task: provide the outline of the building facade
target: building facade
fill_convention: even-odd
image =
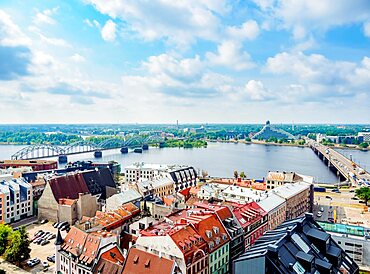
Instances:
[[[268,230],[272,230],[282,223],[286,220],[286,203],[285,199],[273,193],[269,193],[267,198],[262,200],[257,204],[268,213]]]
[[[58,163],[57,161],[45,160],[1,160],[0,163],[0,168],[5,169],[12,168],[27,167],[31,167],[33,171],[51,170],[59,168],[58,167]]]
[[[10,178],[4,179],[6,180],[0,178],[0,223],[9,223],[17,221],[29,217],[33,216],[33,200],[32,185],[27,182],[22,178],[15,178],[17,179]]]

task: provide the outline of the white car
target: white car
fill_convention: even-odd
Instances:
[[[42,264],[43,267],[46,268],[50,265],[49,264],[47,261],[43,261]]]
[[[320,211],[318,212],[317,213],[317,217],[322,217],[322,212]]]

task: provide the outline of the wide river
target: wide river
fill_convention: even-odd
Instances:
[[[336,177],[316,155],[308,148],[281,146],[248,144],[216,143],[209,143],[207,148],[182,149],[180,148],[151,148],[141,154],[130,152],[127,154],[121,154],[119,149],[103,151],[103,157],[97,160],[93,158],[93,153],[88,153],[68,156],[68,161],[85,160],[91,160],[101,162],[106,162],[112,160],[119,162],[124,167],[135,162],[193,165],[197,170],[206,170],[210,176],[232,177],[234,170],[244,171],[248,178],[253,178],[260,179],[266,176],[268,171],[295,171],[302,174],[314,176],[317,182],[323,182],[334,183],[337,181]],[[364,168],[370,168],[370,152],[365,152],[357,150],[339,150],[348,157],[352,153],[352,158]],[[0,145],[0,159],[10,159],[11,155],[24,146],[4,145]]]

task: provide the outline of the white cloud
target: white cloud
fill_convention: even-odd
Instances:
[[[38,34],[42,41],[53,46],[65,47],[68,48],[72,46],[68,43],[68,42],[63,39],[59,38],[53,38],[47,37],[44,35],[40,33],[38,33]]]
[[[81,63],[86,61],[86,59],[82,56],[79,54],[76,53],[74,54],[70,57],[71,60],[77,63]]]
[[[273,96],[272,95],[264,86],[262,82],[257,80],[251,80],[246,83],[244,91],[252,101],[263,101],[267,100],[272,99]]]
[[[359,63],[340,61],[331,61],[324,56],[319,54],[304,55],[302,52],[294,53],[282,52],[268,59],[264,70],[273,74],[287,76],[290,82],[289,90],[288,94],[295,95],[298,88],[305,93],[300,95],[301,100],[312,101],[323,101],[330,98],[335,98],[355,96],[365,93],[370,95],[370,58],[366,57]],[[284,97],[283,93],[280,97]]]
[[[254,40],[259,34],[259,27],[256,21],[252,20],[248,20],[239,27],[233,26],[227,28],[227,32],[233,39],[240,40],[248,39],[249,40]]]
[[[106,41],[113,42],[116,38],[116,25],[113,21],[109,19],[101,30],[101,34],[102,38]],[[95,23],[95,20],[94,21]]]
[[[136,1],[122,0],[113,1],[97,0],[85,0],[90,3],[99,11],[103,14],[109,15],[112,19],[119,18],[128,23],[133,32],[146,40],[165,39],[170,43],[174,44],[180,47],[185,47],[194,42],[198,38],[214,41],[218,39],[218,29],[221,23],[217,16],[226,14],[230,9],[225,0],[196,0],[180,1],[158,0],[149,1],[141,0]]]
[[[324,32],[333,27],[368,21],[370,18],[370,6],[368,0],[358,0],[354,2],[346,0],[337,0],[334,5],[332,0],[303,0],[299,1],[293,0],[254,0],[255,3],[263,10],[265,15],[272,17],[275,21],[276,26],[285,28],[292,31],[294,38],[298,39],[302,39],[311,33],[317,31]]]
[[[59,7],[56,7],[52,9],[46,9],[42,11],[38,11],[35,16],[33,22],[34,20],[34,23],[39,25],[42,24],[47,24],[52,25],[56,23],[56,21],[52,18],[52,14],[53,15],[58,11]]]
[[[364,36],[365,34],[365,36],[370,38],[370,21],[366,22],[365,22],[363,26]]]
[[[242,50],[242,45],[238,42],[229,40],[223,42],[218,46],[217,53],[207,52],[206,56],[210,63],[214,65],[222,66],[238,71],[252,68],[254,65],[249,54]]]
[[[31,44],[31,40],[23,33],[19,27],[19,26],[14,23],[9,15],[4,11],[0,9],[0,45],[7,46],[28,46]]]

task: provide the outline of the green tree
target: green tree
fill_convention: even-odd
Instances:
[[[12,228],[8,225],[4,224],[0,224],[0,255],[3,255],[6,249],[8,241],[8,238],[12,231]]]
[[[6,271],[2,269],[0,269],[0,274],[6,274]]]
[[[355,193],[358,198],[364,201],[367,206],[368,199],[369,201],[370,199],[370,188],[368,187],[362,187],[360,188],[355,190]]]
[[[363,142],[358,146],[361,148],[368,148],[369,144],[367,142]]]
[[[238,171],[236,169],[234,172],[234,178],[237,179],[238,177]]]
[[[8,240],[8,245],[5,252],[5,256],[6,260],[19,266],[21,262],[29,258],[30,258],[30,254],[31,250],[29,246],[30,246],[30,242],[28,238],[28,234],[24,226],[22,226],[18,231],[14,231],[9,235]]]
[[[246,176],[243,170],[240,174],[240,177],[244,179]]]

